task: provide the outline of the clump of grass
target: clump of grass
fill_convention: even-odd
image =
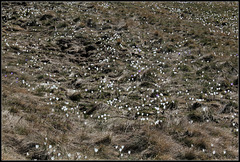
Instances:
[[[191,111],[188,115],[188,117],[189,119],[194,121],[195,122],[203,122],[203,114],[199,111]]]
[[[18,108],[26,112],[32,112],[33,110],[36,111],[34,109],[35,105],[26,101],[27,100],[21,100],[16,98],[14,99],[11,101],[10,100],[10,104],[15,105],[16,105],[16,108]]]
[[[158,37],[162,37],[162,33],[160,31],[156,30],[155,30],[153,34],[154,36]]]
[[[190,72],[191,70],[191,68],[189,66],[185,65],[180,65],[177,67],[181,69],[179,70],[186,72]]]
[[[34,94],[38,96],[43,96],[47,90],[46,89],[44,86],[43,86],[36,88],[36,89]]]
[[[164,52],[174,52],[175,50],[174,44],[170,42],[166,43],[162,49]]]
[[[173,160],[171,155],[169,154],[164,154],[162,155],[158,155],[153,159],[156,160]]]
[[[19,46],[15,45],[11,45],[11,48],[17,51],[21,50],[20,49]]]
[[[37,122],[38,118],[37,119],[37,115],[33,114],[28,114],[30,115],[27,115],[25,119],[28,121],[33,122]]]
[[[69,96],[69,98],[73,101],[79,101],[82,97],[83,96],[79,93],[75,93]]]
[[[80,17],[77,17],[72,20],[75,22],[76,22],[80,21]]]
[[[122,41],[119,37],[116,41],[116,44],[119,45],[120,45]]]
[[[55,27],[60,28],[64,28],[68,26],[67,22],[62,22],[60,23]]]
[[[184,159],[190,160],[194,160],[196,157],[196,155],[194,151],[193,150],[189,150],[185,152],[183,158]]]
[[[36,77],[38,78],[36,79],[40,79],[39,80],[44,78],[44,75],[40,75]]]
[[[30,130],[23,126],[16,126],[15,129],[16,133],[20,135],[28,135],[30,132]]]
[[[201,137],[200,138],[198,137],[194,139],[193,142],[194,146],[195,146],[202,150],[203,149],[209,148],[208,147],[208,143],[205,138]]]
[[[86,25],[84,22],[81,22],[78,24],[76,29],[84,28]]]
[[[9,110],[10,113],[14,113],[14,114],[19,112],[19,110],[15,107],[11,107]]]
[[[151,130],[147,128],[145,128],[149,137],[149,139],[148,139],[150,144],[154,145],[156,149],[155,152],[157,156],[160,156],[165,154],[169,152],[173,145],[174,144],[170,141],[169,140],[164,134],[155,130]]]
[[[51,121],[53,122],[51,123],[54,128],[58,130],[60,130],[64,132],[68,131],[67,130],[66,126],[65,125],[65,124],[60,121],[53,120],[55,121]]]

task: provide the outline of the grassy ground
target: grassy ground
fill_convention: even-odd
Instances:
[[[238,2],[40,2],[2,2],[2,76],[2,160],[19,159],[58,160],[62,159],[69,160],[141,160],[238,160],[238,154],[238,63],[238,12]]]

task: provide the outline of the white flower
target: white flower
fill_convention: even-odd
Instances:
[[[131,153],[131,151],[128,151],[129,156]]]
[[[94,148],[94,152],[98,152],[98,148]]]
[[[54,157],[51,157],[51,160],[54,160]]]
[[[226,154],[226,150],[224,150],[223,153]]]
[[[213,153],[214,154],[217,152],[214,150]]]
[[[61,156],[61,153],[58,153],[58,156]]]
[[[52,145],[49,145],[49,149],[53,148],[52,147]]]
[[[36,148],[39,148],[39,145],[36,145]]]

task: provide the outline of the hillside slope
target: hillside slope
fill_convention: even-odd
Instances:
[[[238,23],[239,17],[238,2],[83,2],[2,2],[2,54],[2,103],[2,160],[19,159],[57,160],[61,159],[74,160],[141,160],[238,160],[238,129],[238,72],[239,60],[238,47]]]

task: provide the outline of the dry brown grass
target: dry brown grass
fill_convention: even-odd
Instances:
[[[81,152],[82,156],[87,155],[88,159],[99,160],[113,159],[154,160],[185,160],[234,159],[238,158],[238,133],[232,126],[232,122],[237,122],[238,116],[232,121],[231,116],[238,111],[238,103],[233,104],[230,112],[218,114],[220,107],[237,99],[237,82],[236,78],[237,56],[229,56],[237,53],[237,40],[234,36],[233,27],[225,24],[226,22],[235,25],[233,21],[220,20],[219,16],[226,18],[238,12],[232,10],[231,5],[208,3],[144,2],[79,2],[37,3],[4,2],[3,7],[3,26],[2,107],[3,159],[30,159],[39,153],[35,148],[35,144],[40,144],[41,148],[50,156],[59,152],[63,153],[61,159],[76,160],[76,152]],[[202,111],[201,107],[194,110],[189,110],[188,106],[196,101],[189,101],[189,97],[200,98],[207,100],[201,102],[210,109],[207,115]],[[215,97],[205,96],[199,92],[209,93],[209,87],[217,87],[216,83],[221,83],[221,94]],[[54,80],[61,82],[58,90],[53,90],[47,87],[39,87],[40,83],[49,81],[54,84]],[[224,25],[224,30],[231,31],[230,35],[217,32],[209,32],[209,28],[216,30],[219,23]],[[113,89],[102,89],[100,82],[104,77],[108,83],[114,80]],[[124,157],[120,157],[120,152],[113,147],[124,145]],[[76,88],[80,91],[76,96],[72,95],[66,90]],[[50,153],[48,147],[50,143],[58,152]],[[206,15],[211,25],[203,24],[202,20]],[[139,79],[138,69],[143,67],[147,67],[140,74],[143,80]],[[83,84],[76,87],[78,78],[83,79]],[[155,113],[155,105],[161,108],[160,114]],[[177,68],[177,74],[171,76],[173,67]],[[31,87],[21,84],[22,79],[29,83]],[[57,75],[51,80],[45,73]],[[29,8],[34,8],[39,13],[28,12]],[[215,16],[209,15],[209,10],[214,9]],[[153,98],[163,92],[163,96],[156,100]],[[69,108],[65,112],[61,109],[65,104]],[[155,121],[161,119],[160,125],[154,125]],[[107,119],[99,118],[104,114],[108,114]],[[94,153],[94,147],[100,148],[98,153]],[[232,93],[225,94],[225,89],[230,89]],[[86,50],[90,46],[97,47],[93,50]],[[159,103],[164,103],[168,106],[163,110],[163,106]],[[31,152],[30,157],[25,156],[27,151]],[[148,117],[148,121],[139,121],[143,118]],[[88,54],[81,55],[84,48]],[[137,49],[139,54],[131,54]],[[101,62],[107,57],[111,58],[107,61]],[[59,97],[58,102],[51,97]],[[108,102],[116,98],[112,105]],[[72,157],[67,157],[68,153],[72,153]],[[127,154],[128,150],[132,151],[131,155]],[[204,77],[200,78],[204,69]],[[59,45],[55,40],[62,41]],[[49,105],[50,97],[53,104]],[[22,7],[28,10],[18,10]],[[46,65],[42,63],[50,60]],[[223,13],[224,9],[229,14]],[[36,57],[31,61],[31,56]],[[208,116],[210,121],[205,121]],[[216,154],[211,154],[214,149]],[[37,67],[43,67],[42,71]],[[18,77],[18,83],[14,80]],[[224,99],[219,98],[222,94]],[[42,144],[47,141],[47,145]],[[206,148],[206,152],[201,151]],[[184,93],[188,90],[189,94]],[[224,149],[227,153],[223,154]],[[164,71],[165,75],[160,70]]]
[[[177,144],[174,140],[163,132],[163,130],[154,129],[150,128],[144,127],[144,130],[147,132],[149,144],[151,147],[151,145],[154,146],[155,158],[153,159],[158,160],[171,160],[176,159],[177,155],[178,156],[181,146]]]

